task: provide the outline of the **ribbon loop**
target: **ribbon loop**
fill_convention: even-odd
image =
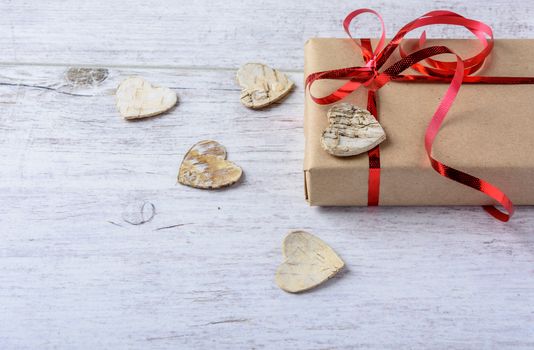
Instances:
[[[379,52],[383,49],[385,42],[386,35],[385,26],[383,19],[379,13],[371,9],[363,8],[364,9],[359,9],[352,12],[347,15],[343,22],[343,27],[348,36],[351,38],[353,43],[361,50],[364,57],[365,61],[370,62],[377,55],[375,54]],[[379,20],[381,27],[381,33],[379,41],[377,46],[373,52],[372,47],[365,47],[359,44],[352,36],[350,32],[350,25],[353,19],[364,13],[370,13],[376,16]]]
[[[383,86],[391,81],[418,82],[434,82],[449,83],[449,87],[431,119],[425,134],[425,149],[432,168],[441,175],[482,192],[503,206],[506,212],[502,212],[494,206],[483,206],[486,211],[501,221],[508,221],[514,212],[513,204],[503,191],[488,182],[448,166],[433,158],[432,149],[434,140],[463,83],[503,83],[507,84],[526,83],[534,83],[534,78],[496,77],[479,77],[470,75],[480,69],[493,49],[493,32],[489,26],[479,21],[469,19],[451,11],[441,10],[429,12],[403,26],[386,46],[385,41],[385,25],[383,19],[376,11],[364,8],[350,12],[343,22],[343,28],[361,52],[366,63],[363,67],[352,67],[313,73],[306,78],[306,88],[314,102],[324,105],[337,102],[364,86],[368,91],[368,107],[376,117],[375,93]],[[415,29],[438,24],[444,24],[464,27],[474,35],[482,45],[482,49],[471,57],[464,59],[446,46],[436,46],[424,47],[426,40],[426,32],[423,32],[409,54],[401,45],[405,36]],[[374,51],[368,39],[362,39],[362,46],[352,37],[349,27],[353,20],[363,13],[371,13],[379,19],[381,27],[381,36]],[[369,205],[378,205],[378,197],[380,165],[378,147],[370,152]],[[324,79],[348,80],[345,84],[325,97],[315,97],[311,92],[312,83]],[[385,64],[398,47],[401,59],[384,68]],[[444,54],[451,55],[456,59],[453,61],[441,61],[433,57]],[[400,75],[409,68],[415,69],[421,75]],[[429,65],[422,65],[422,60]]]

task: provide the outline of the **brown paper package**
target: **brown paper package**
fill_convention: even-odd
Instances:
[[[503,190],[516,205],[534,205],[534,85],[510,85],[464,84],[435,141],[433,152],[435,158],[448,165],[488,181]],[[473,189],[441,176],[432,169],[424,149],[424,135],[426,127],[449,84],[434,84],[391,82],[379,90],[377,98],[379,120],[386,132],[387,138],[380,146],[381,175],[379,205],[475,205],[494,204],[489,197]],[[333,157],[321,148],[320,139],[322,132],[327,126],[326,112],[332,106],[315,104],[306,91],[304,127],[306,138],[304,168],[306,197],[311,205],[328,206],[367,205],[369,163],[367,154],[344,158]],[[534,40],[496,40],[491,57],[477,74],[492,76],[534,76]],[[309,39],[305,46],[305,77],[312,72],[363,65],[361,54],[348,39],[321,39]],[[481,45],[475,40],[454,39],[450,40],[428,40],[428,45],[446,45],[465,58],[479,51]],[[312,90],[315,96],[325,96],[345,81],[323,80],[315,83]],[[366,108],[367,92],[362,88],[343,100]],[[436,58],[446,60],[452,57],[442,56]]]

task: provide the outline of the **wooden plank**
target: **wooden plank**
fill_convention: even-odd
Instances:
[[[142,65],[151,66],[234,68],[249,61],[260,61],[285,70],[297,70],[303,68],[302,46],[309,37],[345,37],[341,24],[343,17],[351,10],[365,5],[354,2],[311,0],[287,1],[223,1],[204,0],[175,2],[136,0],[124,1],[95,0],[86,2],[44,1],[35,2],[5,1],[0,3],[0,11],[4,19],[0,24],[0,63],[55,64],[71,65],[76,64],[116,66]],[[394,0],[379,0],[366,5],[381,12],[386,22],[387,31],[391,37],[404,24],[428,11],[436,9],[450,9],[485,22],[494,28],[496,37],[528,37],[534,34],[534,1],[498,0],[489,2],[484,0],[459,1],[439,0],[430,2],[417,0],[400,1]],[[372,16],[362,18],[361,26],[354,32],[356,36],[371,36],[380,28]],[[470,33],[459,28],[442,27],[429,29],[429,36],[467,37]]]
[[[301,73],[289,73],[299,86],[283,103],[263,111],[251,111],[240,105],[232,70],[113,68],[104,82],[92,87],[72,87],[65,79],[66,67],[34,66],[2,66],[0,80],[0,179],[0,345],[1,349],[70,348],[255,348],[278,349],[371,348],[526,349],[534,347],[533,235],[534,208],[521,208],[512,222],[501,225],[478,208],[309,208],[303,198],[301,166],[303,151]],[[276,267],[282,260],[280,245],[287,230],[305,228],[328,242],[346,262],[346,272],[307,295],[288,295],[277,288],[273,280]],[[207,138],[217,139],[227,147],[230,159],[244,168],[244,183],[223,191],[205,192],[175,184],[181,157],[194,142]],[[137,74],[177,91],[180,104],[168,115],[137,122],[124,122],[115,110],[113,92],[121,78]],[[150,201],[156,206],[156,217],[144,225],[130,226],[120,216],[126,206],[137,201]]]

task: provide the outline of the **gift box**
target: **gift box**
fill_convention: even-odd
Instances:
[[[534,84],[463,84],[436,138],[432,153],[435,158],[452,167],[486,180],[500,188],[517,205],[534,205]],[[392,81],[377,91],[378,118],[388,138],[380,144],[380,180],[379,205],[479,205],[496,204],[491,198],[480,192],[440,175],[432,168],[425,150],[425,130],[449,85]],[[368,206],[369,157],[366,153],[349,157],[335,157],[326,152],[321,145],[320,138],[328,123],[326,115],[331,106],[314,103],[307,88],[305,100],[305,148],[304,171],[306,198],[311,205],[328,206]],[[474,75],[519,77],[534,76],[534,40],[495,40],[491,55]],[[349,39],[316,38],[308,40],[305,46],[305,77],[314,72],[364,65],[364,59]],[[427,40],[426,45],[445,45],[464,58],[480,51],[480,41],[465,39]],[[326,79],[315,82],[310,91],[316,96],[327,95],[347,81]],[[359,89],[342,100],[366,109],[368,96],[366,89]],[[396,52],[390,59],[399,60]],[[413,70],[409,74],[419,74]]]

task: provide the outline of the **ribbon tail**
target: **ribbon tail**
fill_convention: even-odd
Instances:
[[[499,210],[495,206],[491,205],[485,205],[487,206],[483,206],[483,209],[492,216],[497,219],[503,222],[507,222],[511,218],[513,211],[513,210],[508,214]]]
[[[497,219],[505,222],[509,220],[514,212],[514,207],[512,203],[505,193],[495,186],[484,180],[448,166],[438,161],[432,157],[432,146],[442,124],[458,93],[462,83],[464,71],[463,63],[460,57],[455,54],[457,59],[457,65],[454,76],[442,100],[432,118],[427,128],[425,135],[425,148],[433,169],[437,171],[440,175],[475,189],[485,194],[502,205],[508,213],[501,212],[494,206],[483,206],[484,210]],[[454,54],[451,50],[449,53]]]

